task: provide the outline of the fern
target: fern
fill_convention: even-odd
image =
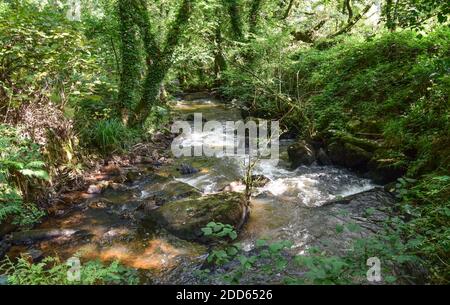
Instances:
[[[40,158],[40,154],[37,146],[27,139],[22,137],[17,129],[11,127],[6,125],[0,124],[0,224],[11,217],[14,224],[22,226],[30,226],[38,221],[44,214],[36,205],[28,202],[24,202],[23,197],[25,189],[24,186],[32,184],[40,180],[48,181],[50,178],[45,168],[45,163]]]

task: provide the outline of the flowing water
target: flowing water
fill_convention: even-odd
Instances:
[[[128,215],[153,193],[171,198],[187,184],[196,188],[205,194],[217,192],[225,186],[242,178],[245,171],[245,157],[228,157],[222,154],[216,157],[187,157],[175,158],[173,164],[163,166],[154,171],[149,171],[146,177],[137,181],[124,190],[108,190],[104,194],[79,202],[79,208],[66,215],[48,220],[39,228],[60,228],[82,230],[87,233],[77,238],[61,237],[31,245],[33,249],[38,249],[46,254],[57,255],[66,258],[76,254],[89,259],[98,258],[105,261],[117,259],[127,265],[144,270],[143,274],[149,283],[192,283],[192,270],[199,267],[207,254],[207,248],[199,244],[181,240],[163,231],[150,233],[140,231],[138,223],[134,222]],[[257,239],[266,238],[271,241],[280,240],[291,240],[294,244],[293,251],[300,254],[306,250],[311,242],[310,231],[320,226],[320,216],[314,223],[307,221],[315,210],[325,202],[335,198],[360,192],[376,187],[370,181],[359,177],[346,170],[329,166],[304,166],[292,170],[287,159],[287,148],[291,140],[280,140],[280,162],[269,159],[262,159],[256,163],[253,174],[263,175],[270,180],[267,184],[255,190],[252,200],[250,217],[240,233],[238,240],[246,250],[251,250]],[[240,120],[240,110],[209,98],[192,101],[179,100],[173,103],[173,111],[178,118],[182,119],[196,112],[201,112],[204,118],[222,122]],[[206,137],[208,145],[216,145],[215,135],[210,133],[190,134],[182,140],[183,144],[200,144]],[[182,175],[175,169],[184,163],[200,170],[196,174]],[[14,246],[10,254],[28,251],[30,246]]]

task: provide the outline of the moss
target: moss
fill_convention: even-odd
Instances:
[[[333,135],[332,139],[337,140],[344,143],[348,143],[361,148],[369,152],[373,152],[381,147],[381,146],[378,142],[371,140],[363,138],[359,138],[349,133],[339,131],[337,131],[333,133]]]

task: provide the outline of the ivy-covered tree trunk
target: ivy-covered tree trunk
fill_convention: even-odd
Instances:
[[[253,34],[255,34],[256,33],[259,19],[259,15],[263,2],[263,0],[253,0],[251,5],[249,17],[249,32]]]
[[[386,20],[386,26],[388,30],[392,32],[395,31],[396,25],[395,14],[393,6],[393,0],[386,0],[385,4],[383,8],[383,12],[385,16]]]
[[[192,7],[195,0],[183,0],[180,6],[175,19],[169,31],[163,46],[158,46],[151,30],[150,20],[145,5],[145,0],[139,0],[139,6],[137,22],[141,30],[141,35],[143,38],[144,45],[147,55],[147,68],[142,97],[136,106],[133,112],[130,116],[130,124],[133,126],[142,126],[151,111],[152,107],[158,99],[161,85],[171,65],[172,57],[181,35],[185,28],[192,13]]]
[[[121,0],[118,4],[118,11],[120,22],[121,48],[121,60],[120,85],[117,102],[114,108],[115,108],[116,115],[121,116],[123,120],[127,121],[129,113],[137,102],[139,96],[140,76],[140,61],[139,46],[137,37],[138,33],[138,29],[134,21],[134,12],[135,0]]]
[[[244,35],[243,26],[241,15],[240,5],[239,0],[223,0],[226,7],[230,16],[231,26],[232,31],[235,39],[239,40],[243,39]]]
[[[158,64],[151,64],[148,69],[144,82],[143,87],[143,94],[141,99],[134,110],[133,115],[130,119],[131,124],[137,127],[143,124],[148,116],[150,112],[152,107],[156,104],[159,98],[159,94],[161,85],[167,72],[168,67]]]

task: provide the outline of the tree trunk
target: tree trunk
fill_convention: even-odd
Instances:
[[[152,106],[156,104],[158,100],[159,95],[160,87],[167,71],[162,66],[154,64],[149,67],[147,73],[143,86],[143,95],[141,99],[135,108],[130,119],[130,124],[134,127],[141,127],[150,113]]]
[[[234,36],[235,40],[240,40],[244,37],[243,32],[241,14],[239,6],[238,0],[224,0],[228,8],[228,12],[230,16],[231,26]]]
[[[250,10],[249,19],[249,32],[253,34],[257,33],[256,32],[259,18],[259,14],[263,1],[264,0],[253,0],[252,3]]]
[[[391,0],[386,0],[386,3],[384,8],[384,12],[386,19],[386,26],[389,31],[394,31],[395,27],[395,23],[393,13],[392,11],[393,7],[393,1]]]
[[[287,8],[286,9],[282,19],[286,19],[288,18],[293,6],[295,2],[295,0],[290,0],[290,1]]]
[[[133,14],[133,1],[127,0],[121,0],[118,5],[118,10],[120,22],[121,48],[121,59],[122,65],[120,73],[120,84],[118,98],[114,108],[117,116],[121,116],[123,120],[127,121],[127,116],[136,102],[137,102],[138,90],[140,83],[140,60],[137,36],[137,27],[135,26]]]
[[[222,36],[220,26],[220,24],[218,24],[215,31],[215,36],[214,38],[216,47],[214,53],[214,66],[215,80],[215,84],[216,86],[220,86],[222,82],[222,72],[226,70],[227,67],[225,59],[223,55],[222,44]]]
[[[161,85],[168,70],[171,64],[171,59],[180,37],[187,24],[192,11],[193,0],[183,0],[180,6],[176,17],[169,31],[163,46],[159,46],[153,34],[145,0],[120,0],[118,4],[120,21],[122,30],[122,60],[121,83],[119,91],[119,103],[118,107],[122,112],[126,109],[128,113],[128,124],[135,127],[142,126],[149,114],[153,106],[159,98]],[[146,53],[147,70],[143,86],[143,93],[141,98],[136,104],[136,88],[138,88],[140,83],[139,74],[139,67],[140,61],[136,36],[136,25],[140,32]],[[135,105],[134,109],[131,108]]]

